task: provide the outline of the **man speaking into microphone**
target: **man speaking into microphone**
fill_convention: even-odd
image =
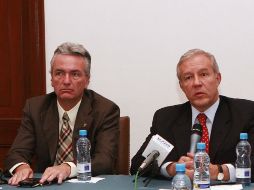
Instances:
[[[221,81],[221,74],[217,63],[213,55],[200,49],[192,49],[185,53],[180,59],[177,65],[177,75],[180,86],[189,101],[182,104],[161,108],[155,112],[150,133],[141,147],[131,161],[131,174],[135,174],[145,158],[143,153],[152,137],[157,134],[173,145],[175,147],[166,157],[161,166],[159,176],[172,177],[176,174],[175,167],[176,163],[186,163],[186,173],[192,180],[194,171],[193,164],[194,151],[193,147],[197,141],[206,142],[206,150],[210,157],[211,163],[209,167],[211,180],[235,181],[235,169],[234,165],[236,158],[235,148],[239,140],[239,135],[242,131],[248,133],[251,146],[254,151],[254,102],[249,100],[230,98],[219,94],[218,88]],[[201,126],[202,132],[199,139],[197,135],[194,139],[192,128],[198,122]],[[252,151],[251,155],[251,162],[254,163],[254,155]],[[252,172],[252,182],[254,179],[254,172]],[[149,175],[149,170],[143,175]],[[252,164],[252,171],[254,171],[254,164]]]

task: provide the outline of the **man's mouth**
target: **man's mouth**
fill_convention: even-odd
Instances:
[[[195,96],[199,96],[197,97],[205,95],[205,93],[201,92],[197,92],[196,91]]]
[[[62,89],[59,91],[64,92],[71,92],[73,90],[69,89]]]

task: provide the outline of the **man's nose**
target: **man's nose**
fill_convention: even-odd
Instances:
[[[201,81],[200,77],[196,75],[194,77],[194,82],[193,80],[194,84],[195,85],[201,85],[202,82]]]
[[[66,84],[69,84],[71,82],[71,78],[69,73],[66,73],[64,76],[64,80],[62,81]]]

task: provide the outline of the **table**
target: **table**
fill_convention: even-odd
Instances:
[[[37,189],[46,190],[95,190],[115,190],[113,189],[122,190],[133,190],[134,188],[134,184],[132,181],[134,178],[134,176],[120,175],[102,175],[98,177],[102,177],[106,179],[100,181],[95,184],[91,184],[87,183],[83,184],[71,183],[66,182],[60,185],[56,184],[53,184],[48,186],[40,187],[36,187],[35,190]],[[144,187],[143,180],[144,178],[140,177],[138,181],[138,190],[151,190],[166,189],[170,189],[171,184],[171,180],[165,180],[153,179],[148,186],[149,187]],[[5,185],[1,185],[2,189],[5,190],[28,190],[28,188],[18,188],[13,186]],[[254,184],[251,184],[251,186],[244,189],[249,190],[250,190],[254,189]]]
[[[52,184],[47,186],[32,188],[35,189],[52,190],[105,190],[115,190],[113,189],[122,190],[133,190],[134,188],[134,183],[132,182],[134,178],[134,176],[122,175],[102,175],[98,177],[101,177],[106,178],[94,184],[86,183],[72,183],[64,182],[64,183],[60,185],[56,184]],[[143,179],[142,177],[138,179],[138,189],[141,190],[156,190],[160,188],[168,189],[170,186],[171,182],[168,180],[162,180],[154,179],[149,183],[148,187],[144,187],[143,181],[144,177]],[[28,188],[24,188],[7,185],[0,185],[1,188],[2,186],[2,190],[28,190]]]

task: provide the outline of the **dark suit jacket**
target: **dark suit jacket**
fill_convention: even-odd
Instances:
[[[214,120],[210,137],[210,148],[209,153],[211,164],[219,164],[230,163],[234,164],[236,159],[235,147],[239,141],[240,132],[247,132],[249,135],[249,141],[253,150],[254,148],[254,102],[246,100],[229,98],[224,96],[220,96],[220,102]],[[158,134],[174,145],[174,148],[165,160],[165,162],[172,161],[178,161],[181,156],[185,155],[189,151],[192,120],[192,114],[190,102],[185,102],[187,103],[163,108],[157,111],[154,115],[152,126],[150,130],[151,132],[142,146],[137,153],[132,159],[131,174],[134,174],[144,159],[142,154],[148,143],[153,135]],[[252,151],[251,155],[252,167],[252,171],[254,171],[254,151]],[[253,176],[254,172],[252,172],[252,180]]]
[[[30,164],[34,155],[36,156],[36,172],[43,172],[48,167],[53,165],[55,160],[59,136],[59,117],[57,105],[57,98],[55,93],[51,93],[46,95],[32,98],[27,100],[24,108],[22,121],[16,138],[5,160],[5,169],[8,170],[16,164],[21,162],[25,162]],[[91,143],[92,175],[107,174],[111,174],[114,172],[117,155],[119,132],[119,117],[120,112],[118,106],[109,100],[103,97],[91,90],[85,90],[77,115],[73,133],[73,142],[74,158],[76,158],[76,142],[78,138],[80,129],[84,129],[88,130],[88,137]]]

